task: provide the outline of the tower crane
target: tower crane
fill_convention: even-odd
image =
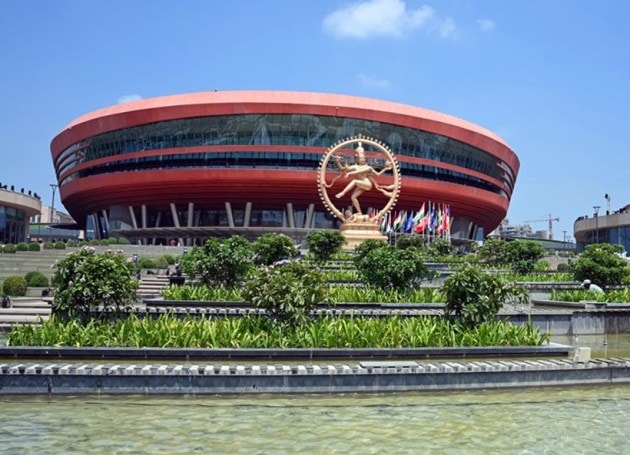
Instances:
[[[544,219],[532,220],[524,221],[524,223],[544,222],[548,222],[548,238],[549,240],[553,240],[553,222],[559,222],[559,217],[555,217],[555,219],[550,213],[548,219]]]

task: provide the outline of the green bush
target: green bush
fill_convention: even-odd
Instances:
[[[334,230],[321,230],[310,233],[307,237],[307,241],[310,253],[312,254],[316,261],[323,262],[328,261],[336,253],[340,252],[342,248],[346,243],[346,239],[341,232]]]
[[[499,275],[487,273],[475,265],[465,265],[446,279],[441,289],[446,299],[444,312],[447,319],[456,320],[464,327],[469,329],[477,327],[484,323],[494,320],[504,303],[510,300],[525,302],[529,299],[525,288],[513,282],[508,281]]]
[[[37,242],[31,242],[30,244],[29,242],[28,249],[30,251],[38,251],[38,253],[41,249],[41,247],[39,243]]]
[[[43,249],[47,250],[51,250],[55,248],[55,247],[54,243],[50,241],[47,241],[43,243]]]
[[[295,256],[298,252],[294,245],[293,240],[286,235],[275,233],[266,233],[256,239],[252,244],[252,249],[254,254],[253,259],[257,265],[271,265],[275,262]]]
[[[14,254],[17,250],[17,248],[15,244],[13,244],[9,243],[9,244],[2,245],[0,249],[3,253],[12,254]]]
[[[246,283],[243,295],[244,299],[250,302],[256,307],[266,310],[267,315],[276,321],[295,326],[306,322],[311,311],[318,303],[328,302],[327,288],[328,289],[326,278],[319,271],[312,269],[301,262],[292,262],[281,266],[273,267],[266,267],[260,270]]]
[[[176,262],[176,258],[171,255],[166,254],[161,256],[161,257],[165,262],[166,260],[166,264],[170,265],[174,265]]]
[[[2,289],[4,294],[8,296],[25,296],[27,289],[27,283],[23,276],[8,276],[4,281],[2,285]]]
[[[109,246],[110,244],[108,240],[109,239],[102,239],[98,241],[98,245],[103,246]]]
[[[167,260],[162,256],[160,256],[154,260],[154,268],[159,269],[164,269],[168,268],[169,264]]]
[[[616,245],[600,243],[596,244],[588,245],[573,264],[572,268],[574,279],[580,281],[588,279],[593,283],[606,288],[615,285],[621,284],[627,281],[630,275],[630,269],[627,261],[618,255],[624,248],[620,245]]]
[[[67,247],[77,247],[77,241],[71,239],[67,241],[66,244]]]
[[[90,246],[97,246],[101,245],[100,240],[98,239],[92,239],[88,242]]]
[[[66,313],[69,318],[76,318],[83,322],[89,321],[91,311],[99,311],[104,312],[106,308],[112,308],[117,311],[136,300],[137,281],[134,277],[135,273],[133,264],[127,260],[123,254],[111,251],[98,254],[93,247],[84,247],[72,253],[58,263],[53,279],[56,289],[53,304],[53,310],[62,314]]]
[[[426,240],[424,237],[416,235],[401,235],[396,238],[396,247],[400,249],[413,248],[424,249]]]
[[[21,242],[16,245],[16,250],[19,251],[28,251],[28,244],[24,242]]]
[[[154,260],[152,258],[146,257],[142,257],[138,259],[137,267],[140,269],[151,269],[156,268],[156,264]]]
[[[556,271],[559,273],[569,273],[571,268],[569,264],[565,263],[559,263],[557,266]]]
[[[386,245],[385,247],[372,249],[356,263],[360,278],[369,286],[400,291],[411,289],[423,280],[432,278],[433,274],[423,263],[423,254],[417,248],[397,249],[392,246]]]
[[[125,244],[129,244],[129,240],[128,239],[124,237],[120,237],[119,239],[118,237],[118,244],[122,244],[121,245]]]
[[[227,239],[209,238],[202,247],[194,247],[186,254],[182,255],[180,259],[182,269],[189,277],[197,277],[201,283],[210,286],[225,286],[229,287],[237,285],[251,272],[253,268],[251,243],[242,236],[235,235]]]
[[[57,241],[56,243],[55,241],[54,248],[57,250],[64,250],[66,249],[66,245],[65,242],[61,241]]]
[[[24,277],[27,283],[28,287],[49,287],[49,281],[47,277],[42,273],[38,271],[33,271],[27,273]]]

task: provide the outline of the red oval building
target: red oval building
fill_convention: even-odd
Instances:
[[[68,124],[51,142],[51,152],[63,204],[82,227],[93,228],[97,237],[120,236],[145,242],[160,242],[174,238],[187,239],[188,243],[213,235],[245,234],[256,235],[266,231],[282,231],[299,238],[314,229],[336,227],[337,221],[327,212],[318,195],[317,171],[321,157],[337,141],[359,134],[384,142],[399,160],[403,186],[395,209],[417,211],[425,200],[450,205],[452,239],[476,239],[495,229],[506,214],[519,168],[519,158],[501,138],[484,128],[448,115],[408,105],[351,96],[317,93],[265,91],[217,91],[152,98],[116,105],[89,113]],[[378,206],[378,195],[365,195],[361,204]]]

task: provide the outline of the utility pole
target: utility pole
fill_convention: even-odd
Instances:
[[[593,206],[593,208],[595,212],[595,234],[596,242],[594,243],[598,244],[599,242],[598,222],[598,214],[600,207],[601,206]]]

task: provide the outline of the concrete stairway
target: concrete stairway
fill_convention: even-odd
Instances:
[[[0,328],[5,330],[14,324],[38,324],[42,321],[46,321],[51,316],[51,304],[39,298],[19,297],[13,297],[11,300],[11,308],[0,308]]]
[[[163,289],[169,286],[169,279],[168,275],[147,275],[143,274],[140,279],[138,289],[138,297],[140,301],[147,298],[161,297],[161,293]]]

